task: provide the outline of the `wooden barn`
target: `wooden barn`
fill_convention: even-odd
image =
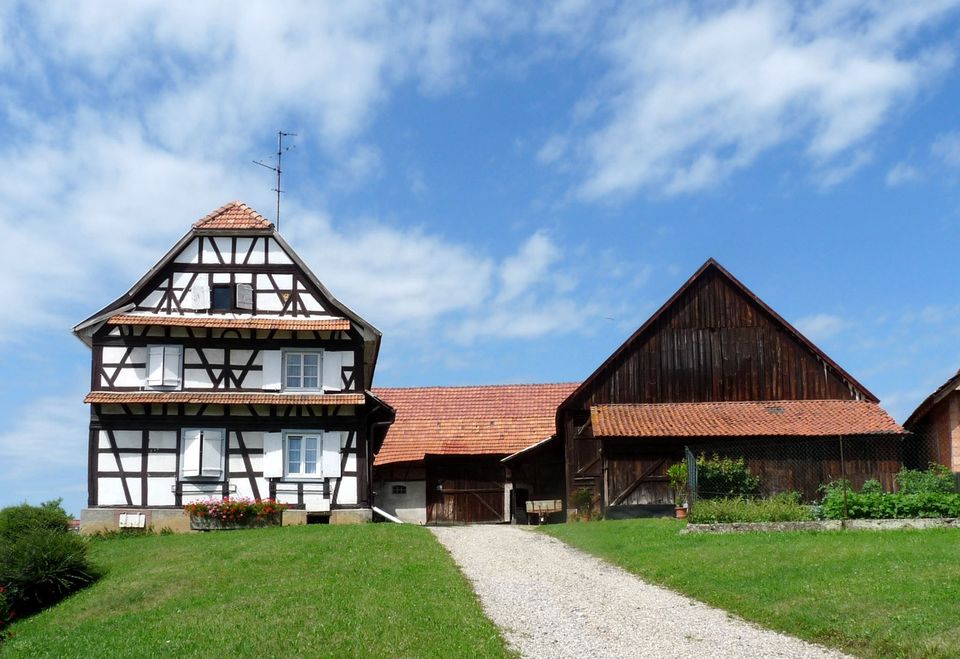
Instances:
[[[523,479],[510,481],[503,459],[509,455],[537,444],[554,434],[556,406],[575,389],[576,384],[527,384],[511,385],[447,387],[377,388],[373,393],[395,410],[395,419],[374,462],[375,506],[407,522],[425,524],[509,522],[523,506],[530,487]],[[550,479],[562,489],[562,457]]]
[[[643,514],[643,506],[673,505],[665,469],[684,456],[684,445],[771,446],[754,466],[776,474],[785,488],[806,491],[834,473],[840,478],[839,456],[825,452],[815,470],[791,466],[788,456],[776,450],[779,443],[796,445],[840,437],[900,436],[902,429],[881,409],[875,396],[711,258],[679,290],[560,405],[556,416],[558,441],[564,446],[566,494],[585,488],[592,494],[596,509],[610,514],[614,506],[636,507],[635,514]],[[890,481],[902,462],[893,442],[877,442],[885,447],[882,451],[869,450],[858,463],[868,478],[883,474]]]
[[[194,500],[230,496],[277,499],[292,505],[302,520],[345,521],[370,519],[372,458],[389,418],[389,409],[367,391],[373,378],[381,333],[334,297],[266,219],[242,203],[232,202],[201,219],[127,292],[74,328],[74,332],[91,350],[89,453],[88,507],[82,514],[84,529],[110,528],[132,515],[143,525],[181,527],[181,506]]]
[[[932,462],[947,466],[960,478],[960,370],[926,398],[909,417],[904,424],[905,428],[913,434],[912,442],[915,446],[913,466],[917,468],[924,468]]]

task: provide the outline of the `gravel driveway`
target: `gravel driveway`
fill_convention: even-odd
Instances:
[[[727,613],[643,581],[625,571],[542,534],[517,526],[479,526],[430,528],[474,586],[487,615],[500,627],[512,649],[527,657],[843,657],[838,653],[746,622]]]

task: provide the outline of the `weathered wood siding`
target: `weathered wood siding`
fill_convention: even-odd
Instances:
[[[499,462],[502,456],[434,457],[429,456],[425,459],[427,491],[427,524],[500,522],[504,520],[504,497],[505,467]]]

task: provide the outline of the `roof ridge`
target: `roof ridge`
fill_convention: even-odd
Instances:
[[[275,226],[261,214],[245,203],[238,200],[233,200],[202,217],[193,224],[193,229],[206,229],[210,228],[223,229],[235,228],[240,229],[271,229]],[[230,210],[242,216],[228,218],[224,217]]]
[[[878,402],[862,399],[820,398],[816,399],[791,399],[769,400],[735,401],[700,401],[678,402],[638,403],[603,403],[590,406],[593,407],[633,407],[637,406],[654,407],[709,405],[759,405],[802,404],[826,402],[859,403],[865,403],[879,406]]]

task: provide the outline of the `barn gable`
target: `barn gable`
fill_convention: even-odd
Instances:
[[[591,405],[618,403],[677,403],[723,401],[826,399],[864,399],[876,402],[877,398],[711,258],[565,401],[562,407],[587,408]]]

